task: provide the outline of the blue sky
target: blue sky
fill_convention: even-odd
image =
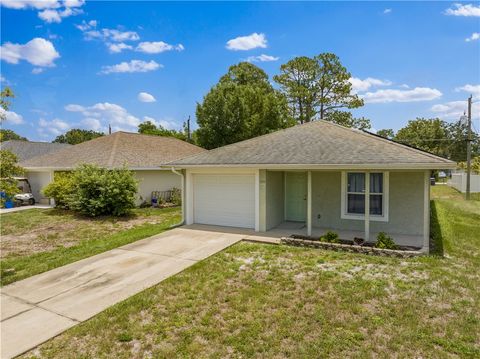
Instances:
[[[331,2],[301,3],[265,2],[219,3],[108,2],[73,0],[1,0],[1,65],[2,87],[9,84],[17,96],[3,126],[34,140],[49,141],[70,128],[105,130],[110,122],[114,130],[135,131],[139,122],[149,119],[168,127],[178,128],[189,115],[195,120],[195,106],[231,65],[246,59],[253,61],[271,76],[278,73],[280,65],[299,55],[311,56],[324,52],[334,52],[351,73],[355,90],[365,99],[365,106],[354,111],[354,115],[369,117],[375,129],[388,128],[400,129],[408,120],[418,116],[439,117],[449,121],[456,121],[466,106],[466,99],[471,92],[480,101],[480,2]],[[480,109],[478,101],[473,107],[477,130]]]

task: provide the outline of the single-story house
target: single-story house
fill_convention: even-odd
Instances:
[[[42,189],[53,180],[55,171],[71,171],[81,164],[93,164],[107,168],[119,168],[125,165],[134,172],[139,182],[137,204],[150,200],[153,191],[168,191],[175,187],[181,188],[181,176],[174,173],[169,169],[161,168],[165,163],[205,151],[199,147],[175,138],[131,133],[119,131],[109,135],[100,137],[44,155],[30,158],[18,164],[26,169],[26,175],[31,183],[34,196],[38,202],[46,202],[50,200],[43,195]]]
[[[455,168],[454,162],[402,144],[359,130],[347,128],[325,121],[315,121],[226,146],[171,162],[167,165],[184,174],[184,218],[186,224],[201,224],[249,228],[259,232],[273,231],[279,228],[289,229],[292,234],[321,235],[327,230],[334,230],[344,239],[363,238],[373,242],[379,232],[384,232],[393,237],[397,244],[421,248],[428,251],[430,218],[430,170]]]

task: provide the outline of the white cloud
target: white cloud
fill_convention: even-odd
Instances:
[[[129,131],[136,131],[138,126],[141,122],[140,119],[129,113],[126,109],[119,105],[106,102],[104,103],[98,103],[92,106],[87,106],[87,107],[75,104],[70,104],[65,107],[65,110],[72,112],[80,112],[85,117],[82,121],[83,124],[87,124],[97,126],[97,128],[106,128],[109,123],[114,131],[122,130]]]
[[[129,62],[123,62],[119,64],[108,66],[103,66],[101,73],[105,74],[116,73],[128,73],[145,72],[157,70],[159,68],[163,67],[163,65],[159,64],[153,60],[147,62],[140,60],[132,60]]]
[[[473,32],[471,36],[465,39],[466,43],[467,42],[478,40],[480,39],[480,33],[476,32]]]
[[[179,124],[177,122],[170,118],[162,119],[158,120],[148,116],[144,116],[142,121],[149,121],[156,125],[156,126],[160,126],[166,129],[173,130],[171,129],[176,129],[180,128]]]
[[[113,53],[119,53],[127,49],[132,49],[132,45],[128,45],[122,42],[123,43],[113,43],[107,44],[109,50]]]
[[[246,60],[246,61],[251,62],[266,62],[275,61],[279,60],[279,57],[272,56],[263,54],[262,54],[258,56],[249,56]]]
[[[106,126],[103,126],[99,120],[95,118],[86,118],[81,121],[81,124],[89,130],[97,131],[101,132],[105,132]]]
[[[267,48],[267,42],[265,34],[261,33],[260,34],[256,33],[252,33],[251,35],[245,36],[241,36],[227,41],[226,47],[227,49],[236,51],[241,50],[249,50],[257,48]]]
[[[6,111],[2,108],[0,106],[0,114],[3,120],[4,117],[4,121],[14,125],[23,124],[24,122],[23,117],[20,115],[12,111]]]
[[[388,14],[392,12],[392,9],[390,8],[386,8],[383,12],[384,14]]]
[[[83,32],[88,30],[97,26],[97,21],[95,20],[91,20],[87,22],[88,21],[83,20],[81,24],[78,24],[74,25],[75,27]]]
[[[70,125],[66,122],[57,118],[56,118],[52,120],[46,120],[42,118],[40,118],[38,124],[39,127],[38,130],[40,134],[45,135],[49,134],[57,136],[64,133],[65,132],[69,129],[70,129]]]
[[[43,72],[44,70],[44,68],[37,67],[32,69],[32,74],[39,74]]]
[[[99,39],[104,41],[108,43],[112,42],[138,41],[140,37],[137,32],[133,31],[123,31],[116,29],[107,29],[109,28],[98,29],[96,28],[98,23],[96,20],[91,20],[87,22],[83,20],[81,24],[74,25],[76,28],[83,32],[85,40]]]
[[[468,17],[472,16],[476,17],[480,17],[480,6],[476,6],[472,4],[465,4],[465,5],[458,3],[457,3],[453,5],[453,8],[450,8],[445,11],[445,15],[462,16]]]
[[[163,53],[162,52],[175,50],[178,51],[182,51],[184,50],[184,46],[182,44],[174,45],[169,44],[162,41],[159,41],[155,42],[140,42],[136,48],[136,51],[151,54]]]
[[[366,91],[372,87],[387,86],[392,85],[392,82],[388,80],[382,80],[370,77],[368,77],[362,80],[362,79],[354,77],[353,77],[349,79],[349,81],[352,85],[352,90],[354,93]]]
[[[110,39],[117,42],[128,41],[136,41],[140,39],[139,35],[136,32],[132,31],[122,31],[114,29],[102,29],[103,38]]]
[[[463,91],[469,93],[473,95],[473,98],[478,99],[480,98],[480,85],[475,85],[467,84],[463,86],[456,88],[455,91],[458,92]]]
[[[4,83],[8,83],[7,82],[6,78],[2,75],[0,75],[0,82]]]
[[[0,56],[2,60],[12,64],[16,64],[21,60],[25,60],[36,66],[47,67],[55,66],[54,60],[60,57],[59,53],[55,49],[51,42],[42,38],[35,38],[23,45],[7,42],[0,47]]]
[[[431,111],[435,113],[438,116],[444,119],[459,120],[462,115],[466,112],[467,108],[467,100],[461,101],[454,101],[448,102],[441,104],[437,104],[431,107]],[[472,105],[472,119],[480,119],[480,102],[474,102]]]
[[[85,4],[85,0],[62,0],[64,1],[56,0],[2,0],[1,3],[4,7],[15,9],[28,9],[43,10],[38,13],[38,17],[48,23],[60,23],[63,18],[76,15],[83,13],[83,11],[79,8]]]
[[[139,101],[144,102],[156,102],[156,100],[154,96],[148,93],[144,92],[140,92],[137,97]]]
[[[379,103],[402,102],[408,102],[427,101],[436,99],[442,96],[442,94],[439,90],[431,88],[425,87],[416,87],[410,90],[390,89],[386,89],[378,90],[374,92],[367,92],[359,97],[361,97],[364,99],[365,103]]]

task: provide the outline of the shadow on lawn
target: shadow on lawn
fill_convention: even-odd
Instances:
[[[430,206],[431,215],[430,226],[430,249],[431,247],[430,253],[431,255],[442,256],[444,255],[443,238],[441,227],[438,221],[438,216],[435,201],[431,201]]]

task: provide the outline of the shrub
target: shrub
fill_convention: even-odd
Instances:
[[[69,207],[69,202],[70,198],[74,191],[74,183],[72,179],[72,173],[68,172],[59,172],[54,174],[54,181],[44,187],[42,191],[46,197],[53,198],[55,201],[55,206],[59,208],[68,209]]]
[[[2,206],[5,200],[20,192],[17,186],[17,180],[13,177],[20,175],[24,173],[24,169],[17,165],[18,160],[16,155],[11,152],[7,150],[0,150],[0,192],[4,193],[0,198],[0,202]]]
[[[171,202],[176,205],[179,206],[182,204],[182,200],[181,191],[180,189],[174,187],[171,191]]]
[[[70,208],[85,215],[94,217],[101,215],[107,215],[122,216],[130,213],[135,206],[135,202],[138,184],[132,172],[126,168],[118,169],[107,169],[92,165],[82,165],[73,172],[74,191],[70,197],[69,202]]]
[[[397,249],[398,247],[395,243],[393,239],[385,233],[384,232],[380,232],[377,236],[377,240],[375,244],[376,249],[377,248],[388,249]]]
[[[324,235],[320,237],[320,241],[324,242],[333,243],[339,243],[339,235],[335,232],[331,231],[327,231]]]

